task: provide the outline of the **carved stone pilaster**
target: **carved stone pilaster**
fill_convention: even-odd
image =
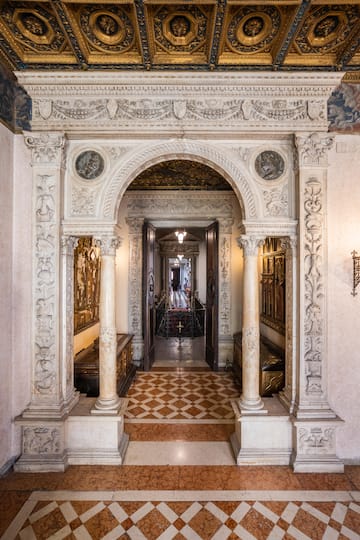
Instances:
[[[330,407],[327,397],[327,285],[326,279],[327,255],[326,219],[327,209],[326,197],[327,164],[327,151],[331,148],[334,137],[327,134],[316,133],[298,135],[296,141],[299,157],[299,248],[298,252],[299,258],[299,302],[300,310],[299,329],[298,374],[297,378],[293,425],[295,446],[293,456],[294,469],[298,471],[339,471],[343,469],[342,463],[336,458],[335,441],[335,433],[340,421]],[[325,429],[333,432],[333,441],[331,445],[322,443],[320,453],[316,435],[322,432],[321,441],[325,441]]]
[[[69,409],[70,403],[67,384],[67,379],[70,387],[70,369],[62,353],[62,334],[60,320],[63,304],[59,293],[61,285],[60,244],[60,220],[62,169],[65,138],[59,133],[25,134],[25,143],[31,149],[33,180],[33,271],[32,356],[31,400],[29,406],[16,421],[22,426],[23,453],[16,465],[17,470],[64,470],[66,463],[64,452],[64,433],[62,420]],[[46,452],[46,460],[41,460]]]
[[[223,366],[232,361],[233,351],[233,346],[231,320],[232,305],[231,296],[231,245],[233,218],[219,219],[219,309],[219,365]]]
[[[60,354],[62,370],[62,384],[64,401],[68,409],[72,407],[79,397],[74,388],[74,350],[73,346],[74,326],[74,251],[78,243],[78,238],[73,236],[62,236],[60,241],[61,249],[61,323],[61,331]]]
[[[142,333],[142,245],[142,233],[144,218],[127,218],[127,222],[129,229],[129,251],[130,249],[129,259],[129,332],[134,335],[133,342],[133,359],[135,364],[140,365],[144,352],[144,345]]]
[[[296,388],[296,379],[297,339],[297,280],[297,237],[288,237],[282,239],[281,246],[285,250],[286,264],[286,286],[285,311],[286,315],[285,334],[285,385],[279,396],[281,401],[289,412],[293,412]]]

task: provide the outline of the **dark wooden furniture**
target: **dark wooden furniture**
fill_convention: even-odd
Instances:
[[[269,397],[278,392],[284,387],[285,381],[285,351],[261,335],[260,340],[260,367],[259,390],[260,395],[264,397]],[[234,335],[234,347],[233,370],[237,379],[242,383],[242,334],[240,332]]]
[[[97,397],[99,394],[99,345],[97,339],[88,347],[79,352],[75,357],[74,362],[74,384],[76,389],[90,397]],[[136,367],[132,362],[132,340],[133,336],[130,334],[117,334],[117,389],[118,395],[123,396],[125,395],[131,383],[136,371]]]

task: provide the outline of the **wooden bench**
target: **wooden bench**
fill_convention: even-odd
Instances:
[[[99,394],[99,343],[97,338],[93,344],[79,352],[75,357],[74,362],[74,384],[76,389],[90,397],[97,397]],[[125,396],[135,374],[136,368],[132,361],[133,357],[132,350],[132,343],[133,335],[129,334],[117,334],[117,391],[119,396]]]
[[[269,397],[278,392],[284,387],[285,381],[285,351],[261,335],[260,340],[260,367],[259,390],[260,395],[264,397]],[[236,377],[242,384],[242,334],[240,332],[234,335],[234,347],[233,370]]]

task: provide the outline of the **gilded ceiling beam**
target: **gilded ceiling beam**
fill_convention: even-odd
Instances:
[[[221,34],[224,22],[225,11],[226,9],[227,0],[217,0],[217,6],[213,37],[210,53],[209,62],[210,69],[212,69],[217,65],[219,50]]]
[[[348,40],[347,44],[343,50],[339,55],[337,59],[337,65],[339,66],[339,70],[344,70],[350,67],[348,65],[352,58],[359,49],[360,37],[360,21],[359,21],[354,32],[352,37]],[[358,70],[358,66],[356,69]]]
[[[292,45],[297,33],[299,29],[303,23],[305,15],[310,10],[311,0],[303,0],[301,4],[296,11],[290,28],[287,33],[285,38],[281,44],[279,49],[273,60],[273,65],[276,69],[283,64],[286,56],[289,50]]]
[[[137,15],[137,19],[140,36],[144,67],[147,69],[151,69],[151,59],[149,47],[149,42],[147,29],[146,25],[144,3],[142,0],[134,0],[135,7]]]
[[[79,64],[81,68],[87,67],[87,61],[85,56],[73,31],[72,25],[69,20],[69,16],[67,10],[65,9],[61,0],[53,0],[52,4],[55,11],[58,19],[62,26],[64,31],[67,35],[73,51]]]

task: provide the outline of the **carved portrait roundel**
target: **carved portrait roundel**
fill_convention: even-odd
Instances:
[[[283,173],[285,169],[285,164],[284,160],[281,155],[277,152],[272,150],[267,150],[262,152],[256,157],[255,162],[255,169],[257,173],[262,179],[267,180],[275,180],[279,178]]]
[[[82,178],[86,180],[92,180],[99,177],[102,173],[104,169],[104,160],[102,156],[97,152],[92,150],[88,150],[80,153],[76,159],[75,164],[75,168],[78,175]]]

